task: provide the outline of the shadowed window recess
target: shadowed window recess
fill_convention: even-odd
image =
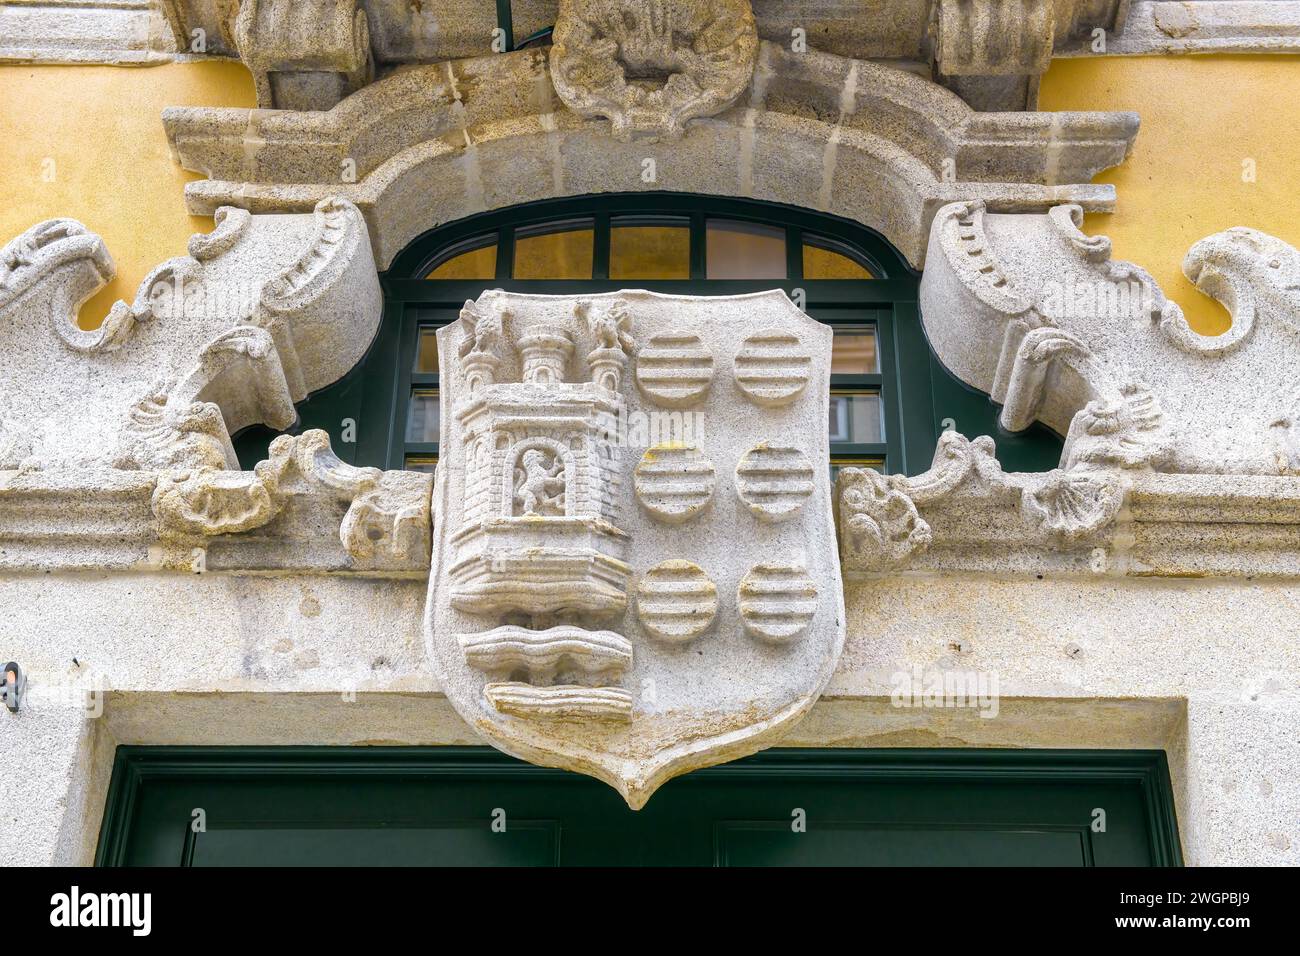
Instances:
[[[457,320],[462,305],[488,289],[560,295],[609,292],[632,287],[670,294],[739,295],[781,288],[801,310],[835,330],[828,421],[832,473],[844,466],[865,466],[912,475],[928,469],[940,431],[951,426],[970,436],[995,434],[1000,459],[1009,470],[1048,471],[1059,463],[1061,439],[1039,425],[1015,437],[997,432],[995,405],[948,374],[930,351],[920,323],[917,301],[919,274],[877,233],[849,221],[812,211],[751,200],[667,193],[636,193],[549,200],[471,217],[430,230],[404,250],[381,277],[386,296],[383,327],[363,362],[343,380],[299,404],[300,420],[293,430],[325,428],[341,458],[354,464],[428,471],[436,465],[440,422],[436,329]],[[272,433],[258,426],[236,437],[236,447],[246,468],[262,458]]]

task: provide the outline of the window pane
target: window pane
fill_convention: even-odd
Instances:
[[[871,468],[883,473],[887,473],[884,460],[879,458],[859,458],[844,456],[833,456],[831,462],[831,481],[835,481],[840,471],[845,468]]]
[[[439,372],[437,341],[435,328],[420,328],[418,336],[417,351],[414,371],[418,373],[435,373]]]
[[[832,391],[829,408],[829,434],[831,442],[843,442],[861,444],[875,444],[883,441],[883,433],[880,395],[871,393],[849,393]]]
[[[833,340],[832,365],[831,374],[860,375],[875,374],[879,372],[879,362],[875,330],[862,329],[842,332],[837,331]]]
[[[787,275],[784,229],[765,225],[736,221],[710,219],[707,224],[706,236],[707,277],[711,279],[785,279]]]
[[[458,280],[489,279],[495,278],[497,245],[488,237],[479,237],[461,245],[465,246],[477,246],[461,252],[451,251],[444,260],[426,275],[426,279]]]
[[[549,224],[539,227],[520,228],[516,233],[515,248],[514,279],[591,279],[594,241],[590,219],[578,222]]]
[[[686,279],[690,277],[690,237],[688,225],[684,219],[674,222],[649,222],[629,218],[622,221],[614,219],[611,227],[609,278],[614,279]]]
[[[440,410],[438,389],[420,389],[413,392],[408,408],[408,416],[405,441],[411,443],[439,442],[440,438]]]
[[[437,464],[437,458],[433,456],[407,456],[404,464],[405,470],[427,473],[433,473]]]
[[[857,259],[850,248],[832,240],[815,237],[807,237],[802,252],[804,278],[810,279],[869,279],[875,277],[865,264]]]

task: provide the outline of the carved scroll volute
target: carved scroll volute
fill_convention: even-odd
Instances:
[[[758,49],[757,27],[748,0],[562,0],[555,28],[551,59],[552,78],[558,95],[569,108],[582,115],[609,118],[616,136],[625,139],[637,134],[674,138],[681,135],[690,119],[715,115],[731,105],[750,82]]]

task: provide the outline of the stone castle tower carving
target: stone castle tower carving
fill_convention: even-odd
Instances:
[[[485,690],[488,699],[502,712],[626,719],[632,697],[614,682],[631,662],[631,645],[619,634],[594,627],[625,612],[628,592],[627,533],[620,528],[621,450],[615,440],[622,400],[620,389],[632,341],[625,329],[628,315],[618,305],[592,313],[584,302],[576,305],[570,326],[530,321],[512,312],[481,312],[468,302],[461,319],[466,328],[461,361],[470,388],[453,413],[462,431],[464,452],[464,513],[451,540],[455,555],[449,569],[452,607],[472,616],[501,623],[490,630],[461,636],[468,663],[496,679]],[[575,339],[584,321],[598,342],[587,356],[585,381],[573,380]],[[609,678],[609,685],[591,685],[593,675]]]

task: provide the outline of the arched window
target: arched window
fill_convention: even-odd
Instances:
[[[401,253],[382,277],[386,309],[381,329],[364,360],[344,379],[299,404],[300,421],[293,431],[320,427],[330,433],[336,453],[348,462],[394,469],[431,470],[437,461],[439,418],[436,330],[457,318],[464,303],[490,288],[547,294],[581,294],[635,288],[678,294],[729,295],[781,288],[812,317],[835,328],[829,421],[833,466],[864,465],[912,475],[929,467],[939,432],[952,426],[969,436],[995,434],[1000,458],[1009,470],[1045,470],[1057,466],[1061,440],[1042,426],[1016,436],[997,433],[995,406],[944,370],[927,345],[918,315],[918,275],[880,234],[848,220],[795,207],[751,200],[668,193],[601,194],[544,201],[469,217],[428,231]],[[271,433],[259,427],[242,433],[235,442],[245,468],[263,457]]]

